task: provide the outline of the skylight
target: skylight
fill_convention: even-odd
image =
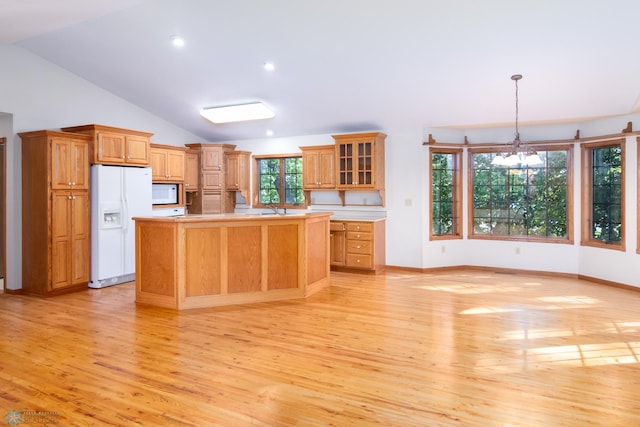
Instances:
[[[203,117],[215,124],[220,124],[245,121],[268,119],[273,118],[276,114],[262,102],[253,103],[206,108],[202,109],[200,113]]]

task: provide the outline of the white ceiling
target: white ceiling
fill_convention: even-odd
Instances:
[[[514,123],[514,85],[509,77],[516,72],[525,75],[519,84],[519,116],[521,124],[577,120],[640,112],[640,52],[638,25],[640,1],[634,0],[273,0],[0,0],[0,43],[14,43],[207,140],[218,141],[262,137],[267,128],[282,136],[415,127],[473,127]],[[205,107],[262,100],[276,111],[275,119],[251,123],[216,126],[199,117],[199,110]],[[186,46],[178,51],[169,42],[174,33],[186,38]],[[277,71],[269,73],[261,67],[267,59],[275,62]]]

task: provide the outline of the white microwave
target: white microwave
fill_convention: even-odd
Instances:
[[[152,183],[152,205],[167,205],[178,204],[179,200],[178,189],[178,184],[156,183]]]

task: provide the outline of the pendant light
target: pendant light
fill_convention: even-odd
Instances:
[[[521,142],[520,137],[518,124],[518,81],[522,79],[523,76],[519,74],[511,75],[511,80],[515,81],[515,137],[512,143],[508,147],[506,152],[497,154],[490,164],[499,166],[514,167],[518,165],[531,166],[541,165],[543,162],[534,149],[530,147],[528,147],[526,143]]]

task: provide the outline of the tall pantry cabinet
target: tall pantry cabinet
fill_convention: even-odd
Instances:
[[[50,296],[86,288],[90,278],[90,208],[89,185],[89,146],[90,136],[65,132],[44,130],[21,133],[22,147],[22,274],[23,292],[42,296]]]

